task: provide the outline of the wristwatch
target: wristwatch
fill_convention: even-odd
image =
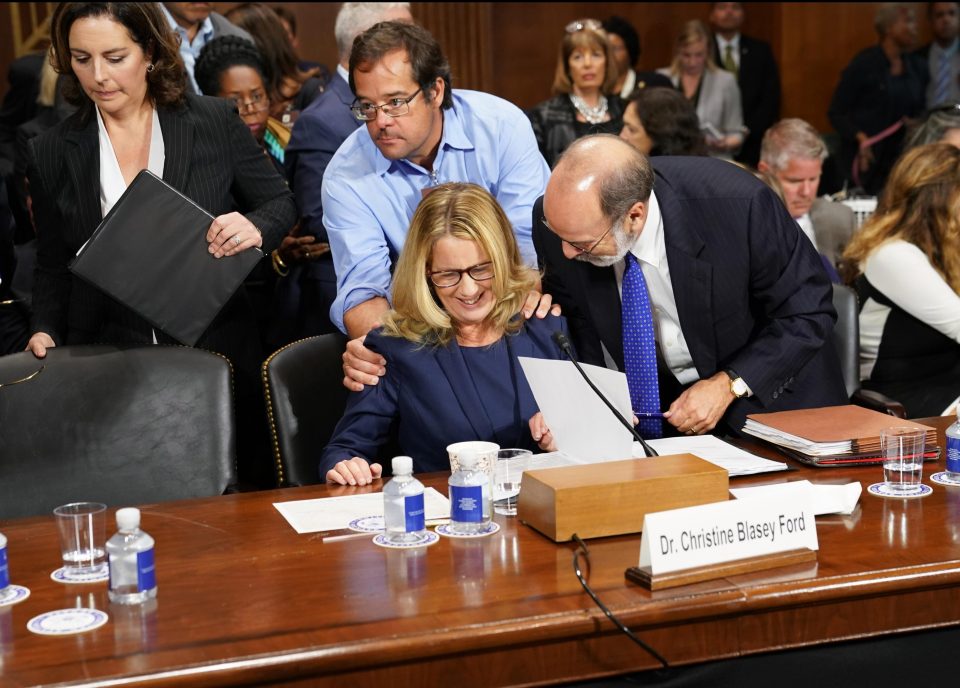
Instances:
[[[742,398],[746,396],[748,392],[748,388],[745,382],[736,372],[731,369],[727,369],[723,371],[730,378],[730,392],[737,398]]]

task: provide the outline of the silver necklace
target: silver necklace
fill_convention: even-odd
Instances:
[[[589,106],[582,98],[573,93],[568,94],[571,102],[576,109],[584,118],[588,123],[595,124],[602,123],[607,114],[608,108],[608,101],[604,95],[600,94],[598,105],[594,107]]]

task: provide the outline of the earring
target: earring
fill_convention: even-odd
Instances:
[[[151,73],[155,70],[155,65],[152,63],[148,63],[147,67],[146,68],[147,73]]]

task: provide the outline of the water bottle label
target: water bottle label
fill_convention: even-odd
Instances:
[[[142,592],[156,588],[154,558],[154,548],[137,553],[137,567],[138,591]]]
[[[946,455],[946,471],[953,473],[960,473],[960,438],[948,437],[946,439],[947,448]]]
[[[7,550],[5,546],[0,549],[0,591],[9,585],[9,576],[7,554]]]
[[[424,494],[422,493],[417,495],[405,497],[404,501],[405,523],[405,532],[415,532],[425,530],[425,519]]]
[[[451,502],[451,520],[455,522],[483,522],[483,486],[450,486]]]

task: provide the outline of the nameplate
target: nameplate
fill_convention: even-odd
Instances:
[[[801,549],[818,550],[815,517],[806,500],[790,499],[757,499],[746,501],[736,500],[646,514],[644,522],[639,567],[655,575]]]

